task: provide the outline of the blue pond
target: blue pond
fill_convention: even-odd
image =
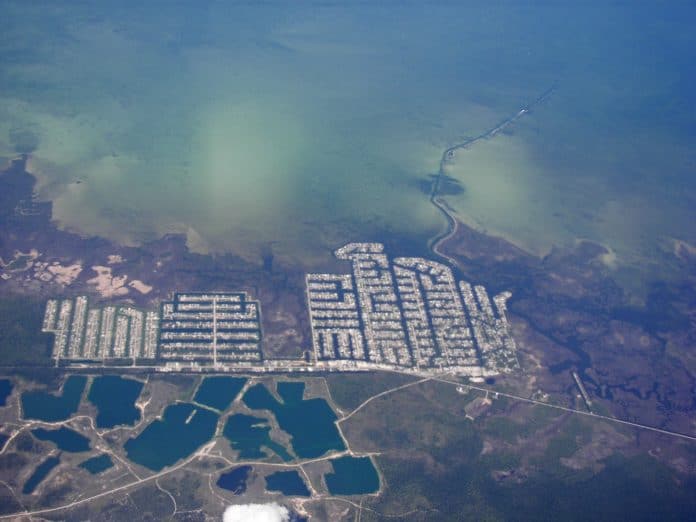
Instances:
[[[312,458],[321,456],[332,450],[343,450],[345,447],[335,424],[336,415],[326,401],[319,398],[304,400],[303,395],[305,386],[304,382],[279,382],[276,389],[284,402],[279,402],[268,390],[264,385],[258,384],[250,388],[242,399],[250,409],[270,410],[275,416],[281,429],[290,434],[293,448],[296,454],[301,458]]]
[[[266,419],[242,414],[236,414],[229,417],[226,423],[223,431],[223,435],[230,440],[231,445],[234,449],[239,451],[239,457],[245,459],[257,459],[267,457],[266,453],[262,450],[262,446],[270,449],[287,462],[293,458],[282,445],[274,441],[270,437],[270,432],[271,428]]]
[[[195,402],[211,407],[220,411],[224,411],[232,402],[243,387],[246,382],[246,378],[223,376],[216,376],[214,377],[206,377],[199,386],[194,398]]]
[[[134,405],[141,392],[143,386],[142,382],[117,376],[102,376],[95,378],[90,388],[88,398],[97,408],[96,425],[100,428],[111,428],[118,425],[131,425],[140,419],[140,412]]]
[[[89,450],[90,446],[88,438],[71,429],[62,426],[61,428],[50,430],[39,428],[31,430],[32,434],[39,440],[53,442],[61,450],[69,452],[80,452]]]
[[[153,421],[145,430],[136,437],[128,440],[124,446],[129,459],[154,471],[158,471],[190,455],[199,447],[211,439],[215,432],[218,416],[211,411],[203,408],[198,408],[188,403],[179,403],[165,407],[163,419]]]
[[[79,467],[84,469],[93,474],[98,474],[112,467],[113,467],[113,462],[110,457],[110,456],[106,454],[102,454],[88,459],[79,464]]]
[[[276,491],[281,493],[286,496],[296,496],[309,497],[310,493],[305,483],[295,469],[290,471],[282,471],[271,474],[265,478],[267,491]]]
[[[252,468],[251,466],[240,466],[228,472],[221,474],[216,483],[217,486],[223,489],[234,492],[236,494],[243,494],[246,490],[246,482],[249,474]]]
[[[12,382],[8,379],[0,379],[0,407],[6,406],[7,399],[11,393],[13,388]]]
[[[82,376],[70,376],[64,383],[62,391],[60,395],[55,395],[42,390],[34,391],[29,391],[22,394],[21,399],[23,415],[25,419],[36,419],[48,422],[52,422],[65,420],[77,411],[86,383],[86,377]]]
[[[334,472],[326,475],[325,479],[327,487],[330,493],[334,495],[354,495],[374,493],[379,490],[379,477],[370,457],[354,457],[346,456],[335,459],[331,461]]]
[[[58,457],[49,457],[40,464],[37,467],[25,483],[22,489],[22,494],[31,494],[45,477],[49,474],[51,470],[59,464],[60,460]]]

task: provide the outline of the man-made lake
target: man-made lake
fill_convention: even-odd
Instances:
[[[48,422],[53,422],[65,420],[77,411],[87,380],[85,376],[70,376],[64,383],[61,393],[56,395],[43,390],[38,390],[28,391],[22,394],[21,400],[23,415],[25,419],[36,419]]]
[[[113,462],[110,456],[106,454],[102,454],[88,459],[82,462],[79,466],[92,474],[98,474],[112,467],[113,467]]]
[[[319,398],[303,400],[304,382],[278,382],[277,387],[278,392],[282,399],[281,403],[272,395],[264,385],[258,384],[250,388],[246,393],[243,399],[244,403],[251,409],[264,410],[270,410],[275,416],[281,429],[290,434],[293,449],[299,458],[313,458],[321,456],[332,450],[342,451],[345,447],[335,424],[336,416],[332,409],[324,399]]]
[[[218,416],[211,411],[203,408],[198,408],[188,403],[178,403],[166,407],[162,419],[154,421],[149,425],[137,436],[127,441],[124,447],[129,459],[154,471],[158,471],[190,455],[199,447],[211,439],[215,432]]]
[[[40,440],[53,442],[61,450],[69,452],[79,452],[88,451],[90,447],[89,439],[77,432],[64,426],[57,429],[50,430],[42,428],[38,428],[31,430],[33,436]]]
[[[270,432],[271,428],[266,419],[242,414],[236,414],[229,417],[226,423],[223,431],[223,435],[230,440],[231,445],[234,449],[239,451],[239,458],[244,459],[261,459],[267,457],[266,452],[261,448],[265,447],[270,449],[285,461],[292,460],[292,457],[282,445],[274,441],[270,437]]]
[[[6,406],[6,402],[12,391],[13,387],[12,382],[8,379],[0,379],[0,407]]]
[[[234,492],[236,494],[243,494],[246,490],[246,483],[248,476],[252,469],[252,466],[245,465],[233,469],[220,475],[220,476],[216,483],[217,486],[223,489]]]
[[[223,412],[232,402],[243,387],[246,382],[246,378],[242,378],[225,376],[217,376],[213,377],[208,377],[204,378],[197,390],[193,401],[210,407]]]
[[[266,488],[268,491],[279,492],[286,496],[296,496],[309,497],[310,493],[305,483],[295,469],[290,471],[280,471],[267,476],[266,477]]]
[[[41,481],[45,479],[52,469],[58,465],[61,460],[57,457],[51,456],[38,465],[32,474],[25,483],[22,489],[22,494],[32,494]]]
[[[325,479],[327,487],[330,493],[336,495],[354,495],[374,493],[378,491],[380,486],[378,473],[369,457],[356,457],[345,456],[331,461],[334,471],[335,472],[325,475]]]
[[[89,390],[88,398],[98,409],[96,424],[98,428],[111,428],[118,425],[131,425],[140,419],[140,412],[134,405],[141,392],[143,386],[142,382],[117,376],[101,376],[95,378]]]

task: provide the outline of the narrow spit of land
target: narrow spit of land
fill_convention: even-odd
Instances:
[[[476,136],[454,145],[444,150],[441,157],[438,171],[432,184],[429,200],[445,218],[447,223],[446,228],[434,236],[428,241],[428,247],[432,253],[448,262],[451,266],[456,267],[458,263],[454,259],[438,250],[440,246],[457,232],[458,222],[440,192],[441,187],[447,163],[453,159],[457,151],[467,149],[478,142],[490,139],[502,131],[511,126],[535,107],[547,99],[555,90],[557,86],[553,85],[538,96],[535,100],[523,107],[516,113],[495,126]]]

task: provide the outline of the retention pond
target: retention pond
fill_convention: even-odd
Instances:
[[[190,455],[199,447],[211,439],[215,432],[218,416],[210,410],[200,408],[188,403],[178,403],[166,407],[161,420],[155,420],[144,429],[138,436],[127,441],[124,447],[129,459],[154,471],[158,471]]]
[[[305,400],[303,396],[305,386],[304,382],[279,382],[276,387],[283,402],[278,401],[263,384],[257,384],[249,389],[242,400],[250,409],[269,410],[274,414],[281,429],[290,434],[293,448],[297,456],[301,458],[313,458],[321,456],[332,450],[340,451],[346,449],[335,423],[337,417],[325,399],[318,398]]]
[[[142,382],[117,376],[102,376],[95,378],[90,388],[88,398],[97,408],[96,425],[100,428],[110,428],[120,425],[131,425],[140,419],[140,412],[134,405],[141,392],[143,386]]]
[[[77,411],[86,383],[86,377],[82,376],[70,376],[64,383],[62,391],[59,396],[43,390],[39,390],[29,391],[22,394],[21,399],[23,415],[25,419],[36,419],[47,422],[53,422],[65,420]]]

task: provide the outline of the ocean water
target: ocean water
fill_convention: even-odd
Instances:
[[[390,233],[424,241],[444,225],[421,188],[428,175],[437,171],[441,150],[498,123],[555,83],[554,95],[507,133],[459,154],[447,172],[462,183],[463,193],[449,198],[462,219],[538,253],[585,236],[614,249],[617,262],[654,269],[661,266],[673,240],[696,241],[687,221],[693,219],[696,153],[691,146],[696,126],[692,108],[695,95],[693,8],[685,4],[527,3],[481,3],[395,2],[382,5],[305,2],[280,3],[180,2],[141,6],[135,4],[27,3],[4,2],[0,58],[0,157],[31,150],[31,168],[40,178],[40,196],[54,201],[55,215],[61,227],[134,244],[174,231],[185,233],[193,250],[208,252],[231,251],[260,263],[260,253],[271,249],[278,259],[310,267],[326,259],[329,250],[349,240],[367,240]]]

